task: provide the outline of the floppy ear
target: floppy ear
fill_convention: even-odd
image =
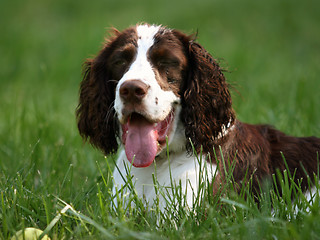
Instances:
[[[110,74],[107,68],[107,60],[110,53],[110,48],[107,44],[105,47],[95,59],[87,60],[84,64],[84,68],[83,79],[81,83],[80,90],[79,104],[76,112],[78,127],[80,134],[85,140],[89,140],[91,144],[100,149],[106,154],[112,153],[116,151],[118,147],[118,144],[116,138],[119,129],[118,122],[115,117],[115,111],[113,105],[115,97],[115,89],[116,85],[115,81],[110,81]]]
[[[199,152],[202,146],[204,152],[212,152],[215,140],[222,132],[224,128],[233,123],[235,117],[232,107],[232,102],[230,93],[224,76],[219,66],[208,52],[199,44],[189,40],[188,46],[189,62],[189,70],[187,78],[182,87],[182,106],[181,119],[185,126],[185,132],[187,139],[191,139],[196,151]],[[191,149],[190,144],[188,148],[189,152]]]

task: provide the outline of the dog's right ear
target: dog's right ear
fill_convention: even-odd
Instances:
[[[115,117],[115,111],[113,105],[115,97],[115,91],[116,85],[115,81],[110,81],[110,72],[107,67],[107,60],[110,53],[110,47],[108,43],[100,52],[96,58],[87,60],[84,64],[83,69],[83,79],[80,86],[79,103],[76,112],[77,122],[79,131],[84,140],[88,140],[91,144],[100,149],[106,154],[108,154],[116,152],[118,145],[116,138],[119,130],[119,125],[117,120]]]
[[[189,69],[188,76],[185,80],[182,89],[182,103],[181,119],[185,127],[186,138],[191,140],[194,145],[195,150],[199,153],[202,145],[204,152],[211,152],[217,138],[223,135],[223,130],[234,123],[235,115],[232,106],[232,99],[225,78],[219,65],[205,49],[199,44],[192,40],[187,43],[188,54],[189,60],[188,59]],[[190,144],[186,146],[191,153],[191,148]]]

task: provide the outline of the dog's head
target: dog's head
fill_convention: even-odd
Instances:
[[[172,142],[176,134],[177,124],[182,124],[184,128],[184,145],[191,151],[189,139],[198,152],[203,145],[203,150],[208,152],[216,139],[220,137],[226,127],[233,123],[234,115],[231,105],[231,98],[223,75],[219,67],[207,51],[203,48],[190,37],[176,30],[172,30],[164,27],[144,24],[129,28],[121,32],[115,30],[113,35],[107,42],[96,58],[89,60],[85,63],[84,77],[81,84],[79,105],[77,111],[78,126],[80,133],[85,139],[89,138],[90,142],[108,154],[115,151],[118,147],[117,137],[124,146],[128,160],[136,167],[146,167],[150,165],[158,154],[165,148],[167,141]]]

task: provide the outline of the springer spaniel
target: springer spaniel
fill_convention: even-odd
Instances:
[[[176,183],[181,182],[182,190],[185,194],[188,207],[192,205],[198,191],[199,179],[205,179],[198,174],[206,174],[212,182],[214,174],[214,192],[223,184],[225,171],[215,171],[231,165],[222,162],[228,159],[235,162],[233,173],[234,181],[240,183],[246,176],[253,176],[253,188],[257,190],[259,181],[275,173],[276,169],[285,170],[287,166],[296,180],[304,179],[302,186],[307,187],[306,174],[312,175],[317,172],[320,147],[320,139],[315,137],[298,138],[289,136],[267,125],[252,125],[243,123],[236,119],[229,90],[221,69],[217,63],[207,51],[191,37],[178,31],[161,26],[142,24],[127,29],[121,32],[114,30],[113,36],[109,38],[103,48],[95,58],[86,61],[83,80],[81,84],[79,104],[77,110],[78,128],[81,136],[106,154],[115,153],[120,149],[113,176],[114,182],[114,194],[127,180],[126,176],[129,168],[137,194],[152,204],[157,194],[154,185],[154,174],[162,187],[171,186],[171,181]],[[164,199],[160,197],[160,206],[163,210],[166,204]],[[202,153],[204,161],[198,161],[195,155]],[[286,164],[283,159],[282,152],[286,160]]]

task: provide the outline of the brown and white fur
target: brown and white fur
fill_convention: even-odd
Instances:
[[[155,190],[153,184],[153,173],[161,186],[171,185],[170,170],[173,181],[177,183],[181,181],[183,189],[187,194],[187,205],[192,206],[199,182],[199,173],[206,173],[211,178],[218,168],[222,169],[224,159],[236,161],[233,173],[234,181],[240,183],[246,175],[253,176],[253,188],[257,190],[259,182],[275,173],[276,169],[282,170],[286,169],[281,152],[283,153],[291,173],[295,173],[295,179],[304,179],[302,183],[303,187],[307,186],[305,170],[310,176],[317,171],[317,159],[320,148],[320,139],[315,137],[299,138],[289,136],[267,125],[254,125],[243,123],[236,119],[229,90],[221,69],[217,63],[207,51],[191,37],[179,31],[160,26],[144,24],[131,27],[121,32],[114,30],[113,36],[109,38],[95,59],[86,60],[83,80],[81,84],[79,105],[77,109],[78,128],[81,136],[106,154],[115,153],[120,148],[116,167],[114,171],[114,194],[125,182],[128,165],[138,194],[151,204],[155,197]],[[224,171],[218,171],[214,184],[215,192],[224,181]],[[206,161],[196,161],[193,150],[197,153],[201,151]],[[165,208],[165,201],[160,199],[161,208]],[[220,146],[225,158],[220,157]],[[169,160],[167,154],[166,144],[168,144]]]

